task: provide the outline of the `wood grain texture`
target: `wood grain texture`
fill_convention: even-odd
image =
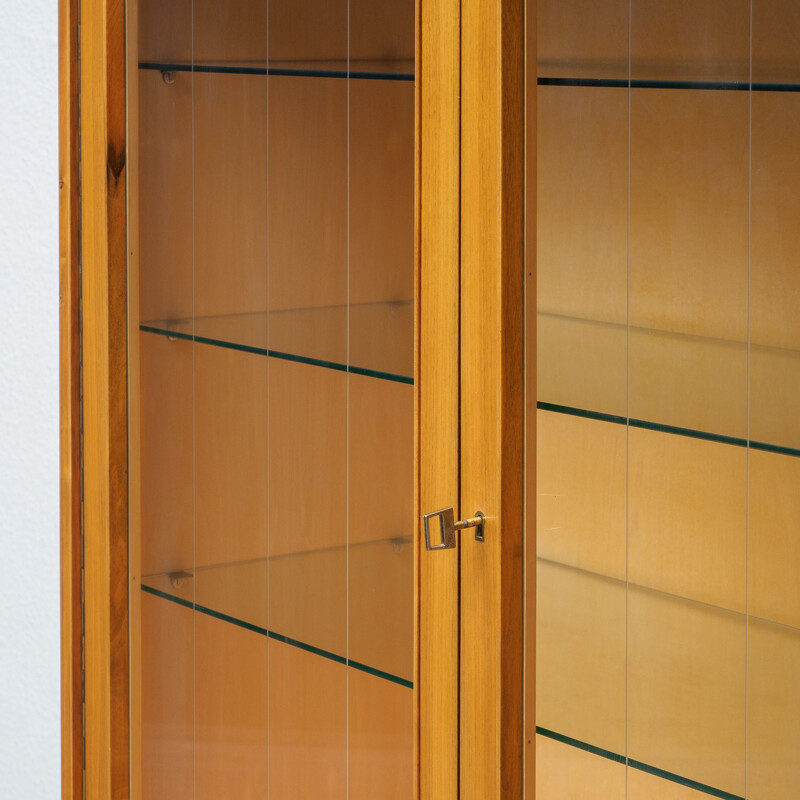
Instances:
[[[538,539],[532,556],[587,570],[624,581],[626,572],[626,544],[627,432],[625,426],[541,410],[533,410],[537,417],[537,446],[526,457],[538,460],[539,484],[529,485],[527,490],[537,492],[536,518],[528,518],[527,523],[538,527]]]
[[[141,599],[141,710],[141,772],[134,777],[132,794],[152,800],[195,800],[194,766],[195,615],[192,610],[143,593]]]
[[[78,171],[79,160],[77,115],[78,109],[78,53],[77,0],[59,0],[59,95],[60,327],[60,497],[61,643],[61,737],[62,794],[64,800],[81,799],[83,792],[82,668],[81,545],[81,483],[79,366],[80,362],[80,281],[79,258]]]
[[[751,619],[749,626],[748,650],[747,727],[747,797],[757,800],[789,800],[797,796],[797,788],[800,784],[800,764],[796,756],[800,742],[800,689],[796,677],[800,668],[800,632],[794,629]]]
[[[355,670],[348,670],[348,765],[348,800],[409,800],[413,794],[412,752],[409,746],[412,739],[412,697],[408,689]]]
[[[535,785],[530,783],[526,797],[531,798],[534,787],[538,792],[539,796],[548,800],[616,800],[626,800],[626,769],[624,765],[538,735],[536,745],[539,765]]]
[[[537,616],[536,620],[537,678],[535,688],[538,725],[613,752],[624,753],[626,737],[626,591],[624,582],[540,560],[537,578]]]
[[[141,148],[140,144],[139,37],[139,0],[127,0],[126,8],[127,96],[127,142],[126,173],[128,213],[127,218],[128,274],[128,445],[130,457],[128,464],[128,510],[129,650],[130,713],[129,718],[130,800],[142,800],[142,594],[140,590],[142,571],[142,461],[140,456],[142,435],[141,412],[141,341],[137,324],[140,317],[140,221],[139,214]]]
[[[518,0],[477,0],[463,7],[462,42],[461,350],[461,514],[466,517],[481,509],[487,516],[485,543],[461,536],[461,685],[460,690],[461,800],[511,800],[522,797],[523,691],[524,305],[524,26],[523,4]]]
[[[524,469],[525,495],[524,555],[525,559],[524,600],[524,756],[523,767],[524,775],[523,796],[531,800],[535,797],[537,781],[536,760],[536,691],[537,577],[536,561],[538,546],[537,536],[538,504],[538,463],[539,416],[536,409],[537,395],[537,349],[538,327],[536,323],[538,272],[538,236],[537,231],[538,187],[538,90],[537,83],[538,47],[537,0],[525,0],[525,94],[524,125],[525,145],[524,188],[525,240],[524,253],[525,351],[524,355],[525,433]]]
[[[422,513],[458,504],[459,380],[459,268],[460,0],[417,0],[416,113],[416,194],[415,367],[416,517],[419,526]],[[417,627],[415,667],[415,747],[416,765],[415,796],[421,800],[455,800],[458,796],[458,573],[458,551],[425,552],[420,526],[418,530],[416,579]]]
[[[347,672],[342,665],[272,639],[269,643],[269,695],[269,797],[308,800],[325,797],[331,800],[347,800]]]
[[[81,7],[81,189],[83,421],[84,443],[83,461],[84,483],[85,722],[86,772],[85,797],[89,800],[128,798],[129,790],[128,578],[127,413],[126,259],[125,22],[123,0],[83,0]]]
[[[746,709],[746,685],[748,624],[744,616],[703,604],[629,585],[627,603],[627,757],[739,796],[755,797],[745,790],[746,719],[753,708]]]
[[[747,524],[748,455],[746,448],[632,428],[628,433],[627,526],[627,578],[631,583],[743,613],[746,607],[748,529]]]

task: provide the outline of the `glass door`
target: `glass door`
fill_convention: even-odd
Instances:
[[[128,0],[128,20],[131,518],[131,782],[133,798],[410,798],[412,794],[413,566],[413,366],[414,4],[349,0]]]
[[[661,3],[644,0],[595,2],[538,0],[537,106],[529,105],[528,124],[536,124],[537,207],[538,363],[528,374],[529,390],[537,380],[536,445],[526,455],[536,474],[536,516],[528,519],[529,538],[537,534],[535,637],[536,746],[528,754],[529,790],[544,800],[587,798],[776,800],[800,795],[800,700],[796,678],[800,664],[799,522],[800,430],[796,411],[800,376],[800,278],[796,226],[800,193],[800,162],[796,140],[800,110],[800,7],[778,0]]]

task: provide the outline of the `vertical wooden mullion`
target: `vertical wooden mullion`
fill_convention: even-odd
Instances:
[[[133,800],[142,800],[142,678],[141,617],[142,601],[141,590],[141,412],[140,367],[140,342],[138,336],[138,322],[141,318],[139,296],[139,220],[137,211],[139,207],[139,147],[138,124],[139,117],[138,40],[139,0],[126,0],[126,104],[127,136],[126,183],[128,207],[127,222],[128,293],[127,300],[128,338],[128,448],[131,455],[128,464],[128,573],[129,595],[128,621],[129,625],[129,679],[130,683],[129,746],[130,795]]]
[[[523,669],[524,331],[524,9],[522,0],[464,0],[462,21],[461,254],[461,515],[471,515],[479,509],[487,515],[485,542],[478,542],[466,531],[462,534],[461,617],[461,800],[512,800],[522,797],[523,765]]]
[[[82,326],[83,509],[85,640],[85,796],[90,800],[127,798],[129,790],[128,572],[127,415],[127,356],[126,311],[127,294],[126,227],[125,63],[124,0],[82,0],[80,10],[80,155]]]
[[[80,344],[80,273],[79,269],[78,150],[78,0],[59,0],[59,209],[60,241],[59,257],[60,301],[60,537],[61,611],[61,774],[63,800],[77,800],[83,793],[82,655],[81,537]]]
[[[524,795],[527,800],[535,798],[535,749],[536,727],[535,711],[536,693],[535,689],[536,603],[536,420],[537,408],[536,373],[537,267],[536,255],[537,151],[536,140],[537,68],[537,51],[536,0],[525,0],[525,190],[525,248],[524,261],[525,283],[525,421],[525,568],[524,597],[525,608],[524,675]]]
[[[416,516],[458,503],[459,387],[459,252],[460,0],[417,0],[416,91],[416,198],[415,364]],[[458,800],[458,622],[459,614],[458,551],[426,552],[418,528],[416,555],[415,757],[416,761],[415,796],[424,800]]]

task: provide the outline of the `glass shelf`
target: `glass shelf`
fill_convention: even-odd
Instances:
[[[703,794],[727,800],[745,800],[745,798],[689,778],[660,768],[592,744],[537,725],[535,730],[538,735],[617,763],[626,765],[630,768],[647,773],[656,777],[679,785]]]
[[[216,564],[143,576],[142,591],[253,632],[405,687],[412,688],[413,615],[413,545],[411,537],[397,537],[224,564]],[[344,629],[344,606],[349,600],[351,607],[348,629]],[[370,613],[355,615],[359,607]]]
[[[800,92],[800,83],[762,82],[734,81],[680,80],[668,79],[640,79],[585,77],[552,77],[542,76],[537,79],[538,86],[554,86],[604,88],[663,89],[717,91],[747,91],[751,89],[757,92]]]
[[[212,74],[264,75],[290,77],[309,77],[368,80],[404,81],[413,82],[415,78],[413,60],[392,61],[351,61],[349,67],[346,61],[274,62],[209,62],[193,65],[187,62],[143,61],[139,63],[139,69],[165,72],[190,72]],[[537,80],[538,86],[555,86],[601,88],[664,89],[716,91],[796,92],[800,92],[800,82],[763,81],[699,80],[664,79],[632,79],[616,77],[585,77],[580,75],[552,76],[542,75]]]
[[[784,621],[769,618],[751,613],[747,614],[720,604],[708,602],[683,594],[677,594],[646,584],[608,574],[604,572],[571,563],[561,559],[537,556],[537,566],[541,569],[567,570],[576,581],[591,581],[598,579],[620,589],[629,587],[668,599],[673,599],[693,604],[700,608],[704,608],[734,616],[743,622],[745,618],[755,622],[772,625],[791,633],[796,637],[800,637],[800,629]]]
[[[800,389],[800,351],[776,343],[746,342],[713,336],[630,325],[620,322],[587,318],[546,311],[538,311],[540,400],[536,406],[541,410],[582,417],[786,455],[800,458],[800,428],[793,404],[787,405],[782,398],[796,396]],[[633,385],[630,397],[624,390],[629,369],[648,380]],[[683,379],[682,365],[692,365],[692,382]],[[767,390],[777,384],[793,390],[777,393]],[[706,402],[699,402],[696,390],[701,383],[701,397],[711,398]]]
[[[556,86],[604,88],[666,89],[713,91],[747,91],[751,89],[756,92],[800,92],[800,76],[796,68],[777,65],[760,65],[758,73],[753,73],[753,82],[749,80],[750,72],[749,63],[733,61],[712,64],[688,60],[681,62],[673,60],[663,61],[636,60],[629,65],[627,60],[549,59],[538,62],[539,76],[537,82],[539,86]]]
[[[628,424],[633,427],[712,441],[742,447],[748,447],[758,450],[796,457],[800,457],[800,449],[781,445],[762,442],[718,434],[710,432],[679,427],[651,421],[603,413],[587,409],[550,403],[543,401],[538,401],[536,406],[539,410],[581,417],[589,419],[623,425]]]
[[[349,62],[341,60],[326,60],[322,61],[221,61],[198,63],[179,61],[170,62],[142,61],[138,63],[141,70],[154,70],[162,72],[187,72],[219,74],[263,75],[283,77],[313,77],[324,78],[395,81],[414,81],[414,60],[353,60]]]
[[[593,681],[594,689],[613,693],[615,685],[625,687],[627,681],[651,680],[651,673],[641,668],[644,663],[653,664],[661,676],[683,666],[687,677],[686,696],[703,690],[704,673],[694,667],[692,643],[684,653],[677,647],[670,650],[669,637],[641,635],[645,627],[634,623],[647,620],[650,630],[658,630],[662,617],[681,621],[684,628],[705,630],[709,637],[722,630],[733,631],[742,643],[749,628],[751,636],[770,641],[776,652],[789,663],[800,641],[800,628],[638,585],[626,580],[539,556],[537,562],[539,618],[537,632],[551,647],[540,650],[539,681],[537,688],[537,734],[715,797],[743,800],[739,795],[699,780],[697,776],[664,769],[651,750],[646,756],[646,739],[628,740],[627,754],[624,722],[611,721],[606,729],[598,730],[591,725],[592,704],[586,704],[586,682]],[[769,704],[770,719],[781,719],[783,695],[775,690],[762,699]],[[633,646],[639,669],[626,672],[626,660]],[[627,607],[635,621],[626,618],[625,588],[631,591]],[[777,680],[795,680],[789,668]],[[636,686],[622,691],[636,691]]]
[[[139,330],[149,333],[252,353],[400,383],[413,384],[413,301],[345,305],[176,319],[144,321]]]

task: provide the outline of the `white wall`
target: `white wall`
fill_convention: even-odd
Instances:
[[[60,789],[58,463],[58,194],[57,121],[57,0],[0,0],[0,798],[58,798]]]

